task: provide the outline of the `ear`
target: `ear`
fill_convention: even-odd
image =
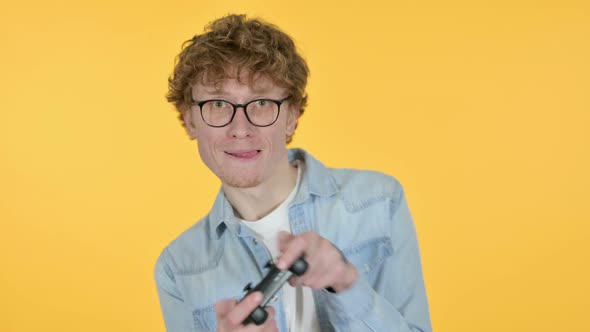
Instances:
[[[191,139],[195,139],[196,137],[196,128],[194,124],[190,110],[184,110],[183,112],[182,110],[182,115],[187,133]]]
[[[289,107],[287,114],[287,118],[286,133],[289,136],[293,135],[294,132],[297,127],[298,119],[300,115],[300,111],[298,107],[294,105],[294,106]]]

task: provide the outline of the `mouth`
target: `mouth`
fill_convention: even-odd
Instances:
[[[229,156],[243,160],[247,160],[255,158],[261,151],[262,150],[258,150],[254,149],[255,150],[243,150],[227,151],[223,151]]]

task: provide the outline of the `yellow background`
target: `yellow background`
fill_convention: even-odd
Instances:
[[[590,103],[590,4],[586,1],[363,1],[347,2],[295,1],[43,1],[3,1],[0,13],[0,331],[164,331],[152,273],[155,258],[166,244],[207,212],[218,189],[218,180],[200,163],[195,142],[189,140],[164,98],[168,77],[182,42],[201,32],[206,23],[228,12],[244,12],[268,19],[293,36],[310,65],[309,106],[291,145],[305,148],[329,166],[377,169],[397,177],[404,184],[419,235],[434,331],[589,331],[589,269]]]

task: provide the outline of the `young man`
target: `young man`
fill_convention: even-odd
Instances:
[[[213,21],[204,33],[185,43],[169,83],[168,101],[174,103],[190,139],[196,139],[201,159],[221,181],[222,187],[209,214],[181,235],[162,251],[155,268],[155,278],[167,331],[431,331],[431,327],[416,235],[402,188],[394,178],[377,172],[327,168],[302,149],[287,149],[307,102],[305,90],[309,70],[290,37],[271,24],[236,14]],[[281,269],[286,269],[302,254],[310,266],[304,275],[291,279],[266,306],[270,316],[262,326],[242,323],[260,303],[262,296],[257,292],[238,302],[244,296],[244,285],[258,283],[269,270],[264,266],[271,259]]]

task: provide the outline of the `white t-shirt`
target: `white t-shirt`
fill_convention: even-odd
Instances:
[[[240,220],[254,231],[258,240],[262,242],[268,249],[274,261],[281,255],[278,245],[278,232],[283,231],[291,233],[289,221],[288,210],[289,203],[293,200],[298,189],[302,173],[303,164],[297,161],[296,165],[298,169],[297,181],[293,190],[286,200],[279,205],[276,209],[262,219],[255,221],[250,221]],[[293,332],[304,331],[319,332],[320,330],[315,309],[315,304],[311,288],[299,286],[295,288],[286,283],[282,288],[284,304],[289,331]]]

